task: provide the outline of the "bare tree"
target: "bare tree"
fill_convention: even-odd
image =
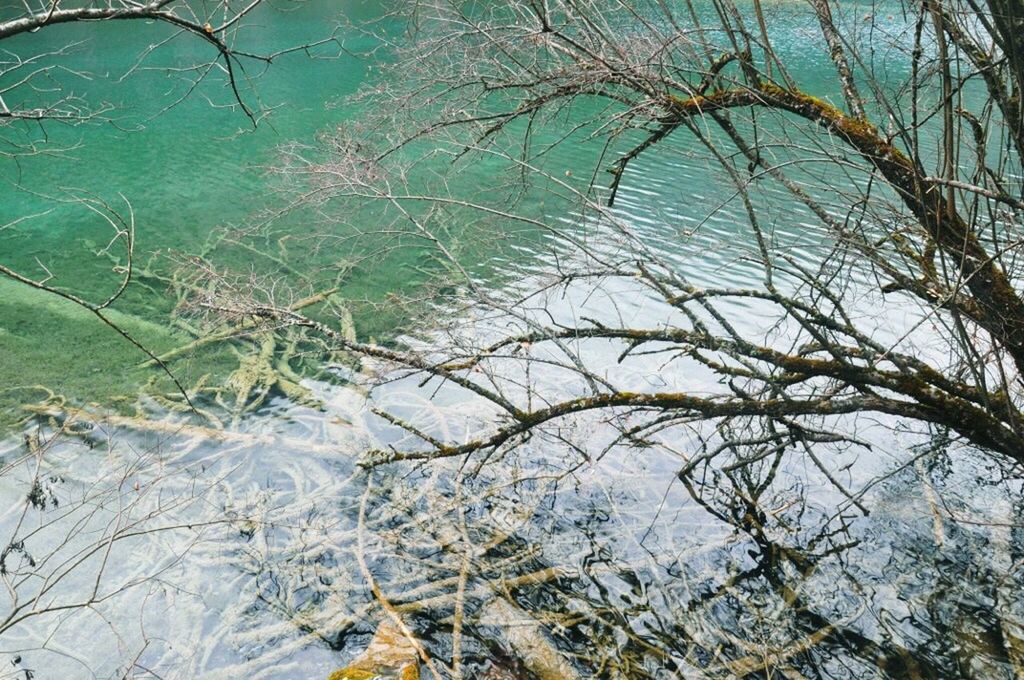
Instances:
[[[1014,65],[1019,7],[950,2],[905,3],[899,19],[852,14],[817,1],[805,9],[819,26],[818,41],[835,69],[829,92],[808,91],[774,48],[763,7],[743,9],[725,1],[675,8],[659,3],[505,2],[483,8],[461,3],[414,3],[412,45],[400,54],[404,86],[388,85],[366,94],[404,132],[374,149],[341,134],[328,149],[294,149],[285,171],[311,180],[303,201],[378,200],[394,210],[393,232],[438,250],[463,292],[504,325],[454,338],[459,346],[405,355],[348,343],[354,349],[382,356],[470,390],[501,413],[493,432],[456,445],[423,434],[424,450],[387,453],[384,459],[429,458],[507,449],[574,413],[609,410],[620,417],[622,442],[640,442],[669,424],[712,423],[705,452],[686,464],[687,471],[723,452],[754,448],[753,455],[855,436],[837,424],[848,414],[878,413],[953,432],[960,441],[1023,461],[1019,373],[1024,364],[1024,303],[1021,299],[1018,251],[1021,224],[1019,71]],[[698,286],[662,247],[651,246],[614,208],[634,164],[681,135],[699,143],[748,221],[750,254],[761,270],[759,287]],[[479,289],[472,273],[447,250],[436,223],[445,209],[467,211],[552,233],[562,255],[556,267],[502,300]],[[516,178],[575,201],[582,223],[572,230],[528,210],[528,200],[506,205],[461,190],[453,178],[437,191],[410,184],[425,139],[433,156],[500,162]],[[717,392],[626,390],[587,361],[588,348],[612,344],[619,364],[654,353],[717,377]],[[585,112],[575,128],[607,140],[595,162],[609,163],[610,185],[586,184],[545,171],[543,161],[559,144],[534,142],[535,127],[575,108]],[[664,312],[650,325],[632,325],[608,310],[570,319],[549,304],[552,292],[588,284],[610,291],[620,284],[657,300]],[[814,251],[800,258],[773,230],[765,196],[783,190],[802,225],[810,222]],[[525,359],[552,363],[575,379],[576,394],[558,394],[502,377]],[[745,324],[736,309],[745,300],[756,300],[772,324]],[[253,309],[292,324],[309,324],[300,316]]]
[[[403,618],[428,608],[388,566],[394,555],[447,575],[448,593],[428,603],[451,613],[449,669],[427,664],[431,672],[456,677],[498,613],[473,605],[474,596],[499,586],[510,603],[518,583],[491,577],[495,563],[551,578],[574,578],[572,587],[536,589],[551,605],[548,627],[606,643],[605,654],[576,661],[599,677],[828,675],[830,662],[855,675],[882,670],[934,678],[956,669],[957,630],[941,630],[924,645],[886,618],[855,571],[824,571],[856,546],[848,516],[866,512],[869,489],[942,451],[996,453],[1011,469],[1024,460],[1020,431],[1024,317],[1017,250],[1021,222],[1020,135],[1019,3],[905,2],[892,20],[819,1],[799,6],[813,22],[817,47],[834,68],[830,84],[804,83],[774,40],[769,4],[509,0],[495,3],[418,1],[401,10],[411,27],[409,47],[396,54],[395,77],[366,96],[378,127],[393,134],[376,145],[359,131],[340,131],[319,148],[289,148],[284,172],[306,181],[297,202],[332,214],[333,206],[378,206],[380,248],[427,247],[444,265],[436,289],[438,305],[455,317],[388,346],[356,339],[346,322],[341,329],[218,272],[205,271],[200,304],[252,332],[302,330],[369,359],[379,368],[378,396],[397,384],[455,405],[446,419],[379,399],[376,414],[394,428],[367,461],[370,467],[401,461],[428,461],[440,497],[394,482],[383,502],[361,495],[354,546],[373,609],[411,638]],[[672,466],[688,497],[729,530],[715,550],[748,562],[727,576],[682,575],[667,585],[644,581],[658,569],[616,561],[607,536],[588,524],[565,543],[585,547],[577,573],[548,572],[515,543],[523,529],[494,530],[523,509],[520,486],[541,498],[606,460],[627,459]],[[654,155],[676,153],[679,138],[690,139],[731,196],[670,240],[647,233],[618,211],[635,180],[629,171]],[[506,286],[486,289],[444,229],[453,214],[474,217],[484,229],[500,224],[551,244],[542,265],[499,259]],[[743,284],[695,269],[680,253],[703,244],[700,227],[729,202],[747,221],[724,251],[758,277]],[[252,556],[260,594],[310,634],[336,645],[356,617],[308,616],[257,553]],[[834,503],[811,531],[802,487],[780,472],[792,458],[803,462]],[[592,176],[577,180],[548,159],[595,138]],[[898,448],[898,465],[865,482],[847,475],[851,460]],[[1007,616],[990,626],[1009,656],[1020,647],[1019,627]],[[993,580],[996,601],[1004,602],[1019,568],[1011,562]],[[452,161],[447,177],[416,175],[428,157]],[[292,588],[307,587],[322,565],[310,556]],[[951,509],[935,503],[937,552]],[[398,536],[391,546],[366,540],[367,525]],[[950,617],[930,610],[912,618],[924,628]],[[611,565],[612,577],[597,576],[585,559]],[[465,183],[463,173],[486,173],[487,187]],[[733,615],[732,626],[707,623],[724,608]],[[553,121],[565,136],[544,137],[536,132]],[[629,592],[641,601],[626,610],[616,592]],[[331,578],[313,586],[330,596]],[[729,611],[737,592],[750,597]]]
[[[365,136],[363,129],[341,130],[316,147],[290,147],[281,171],[300,181],[297,204],[340,215],[356,206],[376,205],[377,240],[390,248],[427,248],[445,263],[425,325],[387,346],[348,337],[330,325],[276,304],[270,295],[218,295],[213,285],[200,302],[217,312],[279,327],[301,327],[383,365],[378,390],[395,383],[414,386],[440,403],[459,403],[459,427],[382,403],[376,413],[404,434],[370,454],[367,465],[451,459],[461,471],[481,474],[489,463],[521,480],[554,478],[567,485],[606,459],[673,465],[689,499],[737,532],[756,564],[719,579],[705,594],[678,596],[687,603],[667,619],[680,624],[634,630],[612,603],[581,595],[598,621],[586,639],[630,640],[615,654],[625,677],[645,677],[623,649],[634,643],[670,673],[769,677],[790,672],[829,676],[827,649],[841,650],[841,668],[880,666],[886,674],[937,677],[965,665],[949,653],[948,635],[976,620],[1000,658],[1017,659],[1020,616],[988,622],[975,610],[965,618],[923,605],[933,635],[922,648],[877,610],[856,574],[817,580],[823,564],[842,562],[858,540],[846,522],[850,513],[869,514],[871,490],[912,470],[920,476],[934,518],[934,551],[948,550],[947,524],[998,526],[959,514],[929,486],[936,455],[969,460],[990,454],[1017,475],[1023,461],[1021,369],[1024,368],[1024,307],[1019,256],[1024,192],[1021,183],[1021,72],[1017,65],[1024,10],[1017,2],[901,2],[869,13],[827,1],[785,5],[519,0],[481,5],[461,2],[415,2],[401,14],[410,22],[409,46],[396,50],[395,77],[364,95],[371,119],[366,129],[390,131],[390,137]],[[657,216],[672,227],[653,234],[618,209],[643,179],[631,171],[649,160],[687,153],[687,161],[718,176],[725,193]],[[488,229],[522,232],[549,245],[541,263],[498,257],[488,275],[503,286],[481,286],[481,267],[457,253],[465,241],[489,237]],[[808,78],[790,63],[794,47],[779,47],[771,27],[796,13],[814,26],[812,48],[832,69],[828,80]],[[806,532],[805,478],[783,481],[779,470],[805,469],[831,489],[820,533]],[[712,273],[687,248],[707,248],[701,227],[716,218],[742,218]],[[739,589],[753,598],[731,627],[709,630],[699,625]],[[999,585],[990,596],[1012,610],[1005,585],[1019,578],[1019,564],[1002,557],[983,567]],[[849,473],[855,462],[893,456],[896,465],[864,478]],[[559,158],[591,152],[592,172],[575,179]],[[460,242],[446,229],[454,215],[482,226]],[[881,569],[911,569],[902,556]],[[950,592],[951,583],[937,578],[936,592]],[[435,310],[456,311],[446,326]]]

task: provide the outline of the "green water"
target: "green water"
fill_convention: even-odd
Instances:
[[[268,112],[255,129],[235,104],[223,78],[214,74],[178,103],[190,84],[166,68],[178,68],[209,59],[209,47],[183,36],[152,54],[142,69],[123,79],[146,47],[170,35],[165,27],[132,23],[57,27],[4,44],[23,56],[77,42],[69,58],[82,77],[64,73],[60,78],[67,91],[86,92],[91,104],[111,103],[110,120],[77,125],[10,126],[2,130],[5,140],[19,145],[35,144],[49,153],[0,159],[0,225],[37,214],[0,232],[0,262],[37,280],[53,274],[48,283],[98,302],[115,289],[120,277],[111,268],[125,257],[116,245],[108,256],[96,253],[111,240],[111,226],[71,199],[88,195],[124,210],[129,201],[136,221],[137,279],[118,303],[113,318],[154,351],[162,352],[189,339],[166,322],[175,302],[160,279],[147,279],[148,269],[165,275],[174,269],[173,256],[202,252],[224,228],[251,224],[262,211],[279,209],[284,203],[264,169],[278,163],[277,147],[292,140],[311,140],[317,132],[352,117],[354,111],[340,103],[372,76],[369,61],[357,55],[372,44],[355,31],[338,33],[347,51],[328,44],[308,55],[283,56],[268,69],[249,61],[250,83],[243,83],[242,97],[252,109]],[[0,282],[0,411],[9,411],[38,384],[76,400],[106,401],[126,395],[154,373],[135,368],[144,356],[85,311],[59,299],[6,280]],[[307,3],[290,12],[265,11],[254,17],[239,39],[267,53],[327,36],[342,17],[363,25],[379,17],[380,3]],[[210,257],[220,267],[285,276],[307,289],[319,285],[316,262],[301,258],[313,273],[309,280],[250,249],[221,248]],[[218,365],[216,351],[191,362],[178,362],[174,369],[185,381]],[[352,275],[348,280],[351,296],[379,297],[382,281]],[[302,234],[306,215],[281,220],[278,228]]]
[[[430,298],[419,289],[443,265],[417,248],[383,251],[384,243],[369,236],[350,242],[349,235],[386,225],[395,215],[377,209],[330,205],[287,210],[297,187],[272,171],[283,164],[282,147],[291,143],[313,144],[318,136],[359,118],[359,106],[350,96],[375,82],[375,40],[365,33],[398,30],[381,19],[387,3],[358,0],[343,3],[311,2],[286,12],[260,10],[238,37],[264,54],[335,34],[344,49],[333,43],[276,60],[271,66],[245,61],[251,79],[242,79],[241,99],[262,118],[255,128],[238,105],[223,76],[214,72],[193,90],[180,70],[211,58],[208,46],[184,36],[160,49],[128,76],[147,47],[168,37],[167,28],[141,24],[67,25],[4,43],[25,55],[70,44],[76,73],[56,76],[67,92],[85,93],[91,105],[111,104],[107,119],[80,125],[11,126],[1,131],[10,148],[36,146],[45,152],[0,159],[0,225],[0,262],[20,273],[96,302],[115,291],[121,277],[113,269],[127,259],[118,243],[103,252],[113,236],[110,225],[75,200],[86,197],[104,202],[125,215],[133,211],[136,228],[135,279],[114,307],[115,319],[157,355],[190,341],[188,314],[182,314],[168,277],[190,269],[188,258],[197,254],[218,271],[274,289],[281,300],[296,299],[337,287],[362,337],[386,337],[410,319],[404,305],[392,304],[396,296]],[[163,392],[172,388],[159,369],[139,367],[146,356],[81,309],[23,285],[2,281],[0,297],[0,420],[15,421],[27,396],[50,390],[74,402],[129,403],[142,385],[153,380]],[[456,254],[471,262],[485,262],[518,227],[463,215],[453,209],[431,218]],[[186,387],[205,375],[223,375],[237,366],[237,357],[223,345],[179,357],[169,368]],[[467,179],[474,184],[498,171],[484,160]],[[366,143],[378,143],[376,131],[365,133]],[[529,208],[543,213],[543,202]]]

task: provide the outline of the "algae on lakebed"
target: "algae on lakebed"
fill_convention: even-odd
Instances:
[[[172,386],[159,368],[140,368],[146,356],[88,310],[48,293],[8,280],[0,279],[0,432],[9,429],[24,415],[21,406],[41,399],[50,390],[77,402],[96,401],[109,408],[120,402],[133,403],[140,387],[154,376]],[[105,310],[108,318],[153,352],[163,352],[185,343],[190,338],[168,327],[114,310]],[[204,354],[202,365],[188,361],[177,362],[174,374],[186,385],[218,359]]]

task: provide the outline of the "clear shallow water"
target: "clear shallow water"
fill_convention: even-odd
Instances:
[[[860,424],[874,448],[834,452],[832,462],[849,488],[867,488],[871,516],[859,514],[802,456],[775,474],[767,464],[750,472],[755,481],[772,478],[761,502],[771,520],[758,532],[739,504],[752,479],[715,475],[694,491],[677,483],[680,459],[619,448],[584,466],[554,438],[539,438],[489,468],[391,466],[368,473],[355,464],[363,450],[408,444],[408,438],[369,412],[364,389],[314,373],[302,382],[319,404],[315,409],[275,391],[262,408],[223,432],[170,413],[149,393],[145,422],[122,420],[117,411],[71,418],[62,434],[47,444],[69,410],[57,397],[46,400],[46,416],[3,444],[0,529],[8,535],[7,574],[53,571],[94,546],[100,549],[44,597],[79,599],[102,569],[104,586],[91,609],[35,618],[0,635],[14,672],[33,669],[36,677],[322,678],[360,651],[383,615],[370,592],[370,574],[439,659],[451,650],[450,625],[460,574],[466,573],[466,609],[475,615],[497,586],[534,618],[561,651],[581,654],[580,669],[623,662],[619,677],[734,676],[758,672],[764,663],[826,677],[1012,675],[1002,643],[1019,618],[1019,487],[997,463],[970,452],[938,453],[907,465],[924,437],[886,422]],[[259,166],[276,162],[278,144],[303,139],[358,113],[345,105],[324,106],[372,77],[362,62],[347,57],[324,62],[284,61],[257,84],[263,98],[290,104],[272,117],[275,126],[240,135],[241,116],[193,98],[131,135],[105,128],[61,132],[85,144],[65,163],[39,158],[22,168],[22,185],[74,185],[96,192],[123,191],[138,209],[140,249],[199,250],[218,226],[246,223],[279,200]],[[633,164],[619,197],[616,213],[697,284],[757,285],[740,211],[686,136]],[[135,392],[153,371],[123,371],[137,362],[118,340],[69,307],[13,288],[0,289],[0,376],[21,386],[42,383],[76,403]],[[219,265],[279,275],[298,291],[313,292],[325,281],[296,281],[295,267],[352,254],[343,231],[375,216],[327,209],[290,215],[253,243],[280,255],[277,238],[334,229],[318,250],[296,237],[284,265],[223,241],[206,255]],[[64,209],[2,236],[5,262],[30,267],[44,254],[67,286],[92,292],[109,285],[109,265],[80,257],[88,242],[105,243],[74,209]],[[372,403],[456,441],[492,416],[456,391],[399,379],[375,391]],[[613,292],[582,286],[553,291],[543,306],[561,315],[617,313],[646,324],[662,324],[670,312],[627,285]],[[188,329],[169,326],[169,285],[154,275],[133,290],[121,310],[160,351],[189,342]],[[622,384],[639,390],[654,384],[697,389],[710,378],[686,363],[667,369],[656,356],[619,365],[613,349],[597,344],[585,354]],[[422,260],[405,255],[362,267],[345,280],[345,295],[379,300],[400,284],[415,283]],[[476,674],[498,663],[525,677],[498,623],[469,626],[463,649]],[[496,244],[491,255],[542,277],[554,263],[549,241],[530,233],[518,235],[514,259]],[[785,15],[780,50],[826,82],[826,63],[802,42],[813,26]],[[339,8],[312,3],[266,30],[269,40],[287,42],[331,20]],[[776,237],[811,259],[822,238],[785,202]],[[581,140],[544,159],[544,167],[560,178],[568,169],[579,183],[599,145]],[[228,352],[190,355],[172,365],[185,378],[237,368],[238,357]],[[455,333],[487,333],[503,320],[471,307],[451,321]],[[599,421],[583,417],[565,426],[597,450],[611,435]],[[165,88],[143,76],[130,100],[141,118]],[[582,217],[558,204],[526,207],[578,227]],[[746,328],[767,325],[766,310],[746,305],[737,314]],[[660,436],[671,447],[697,446],[692,432],[676,429]],[[52,204],[12,191],[14,211],[34,211]],[[390,327],[378,308],[356,319],[357,329]],[[554,371],[541,379],[554,394],[578,388]],[[47,396],[43,390],[22,388],[11,401],[34,402]],[[518,288],[498,278],[490,281],[493,294],[513,296]],[[134,33],[117,45],[123,66],[134,52]],[[470,233],[518,228],[494,220]],[[492,179],[486,166],[461,181]],[[45,559],[69,531],[76,540]],[[41,586],[29,577],[20,604]],[[595,225],[584,233],[597,241],[607,236]],[[908,319],[881,330],[893,335]],[[155,275],[173,268],[160,259]]]
[[[50,282],[95,300],[111,292],[118,283],[110,257],[95,254],[110,242],[111,229],[101,218],[70,199],[90,195],[126,212],[125,201],[130,202],[136,221],[139,275],[118,307],[122,312],[165,327],[146,329],[142,338],[157,349],[170,349],[184,338],[167,332],[166,319],[176,301],[164,281],[145,276],[148,270],[167,275],[174,264],[153,254],[208,252],[224,227],[248,225],[263,210],[282,207],[264,170],[278,161],[277,147],[294,139],[310,139],[319,131],[353,116],[352,108],[330,105],[351,94],[370,76],[367,62],[328,44],[313,51],[316,58],[282,56],[269,70],[256,62],[247,65],[253,79],[241,92],[251,108],[269,112],[256,130],[234,103],[222,77],[214,72],[190,96],[164,111],[186,93],[190,83],[165,67],[179,69],[209,59],[204,46],[182,37],[154,53],[140,69],[127,76],[145,48],[170,34],[158,25],[108,25],[62,26],[9,44],[29,54],[73,42],[78,44],[69,59],[88,79],[65,75],[66,86],[75,93],[87,90],[90,103],[114,105],[109,121],[76,126],[7,127],[4,134],[20,144],[45,138],[50,155],[20,157],[0,164],[0,225],[31,215],[41,215],[0,232],[0,257],[5,264],[31,277],[56,276]],[[0,372],[9,386],[45,384],[76,399],[107,399],[133,391],[150,376],[131,370],[144,356],[127,351],[115,334],[90,329],[73,308],[43,301],[55,313],[43,316],[33,312],[43,297],[5,285],[0,301]],[[294,12],[261,12],[240,37],[267,53],[329,36],[342,19],[366,23],[380,16],[380,3],[353,1],[340,6],[329,3],[301,3]],[[217,265],[275,273],[280,265],[249,250],[236,253],[213,253]],[[99,361],[77,372],[78,357],[61,350],[83,346]],[[348,49],[357,53],[371,44],[353,31],[340,33]],[[300,234],[309,227],[299,218],[284,227]],[[115,246],[111,255],[123,261],[123,253]]]

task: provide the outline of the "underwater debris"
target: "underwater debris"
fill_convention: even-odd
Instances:
[[[335,444],[324,443],[265,433],[258,434],[226,430],[194,425],[171,419],[151,419],[140,416],[126,416],[65,406],[56,406],[45,403],[24,405],[23,410],[38,417],[50,418],[59,423],[94,423],[116,428],[214,441],[253,445],[291,447],[317,453],[337,453],[339,447]],[[69,434],[79,435],[78,431],[65,428]]]
[[[503,597],[497,597],[489,602],[482,610],[480,616],[480,623],[505,629],[507,640],[515,652],[522,660],[525,667],[541,680],[576,680],[580,677],[561,653],[548,639],[542,631],[542,625],[528,613]]]

